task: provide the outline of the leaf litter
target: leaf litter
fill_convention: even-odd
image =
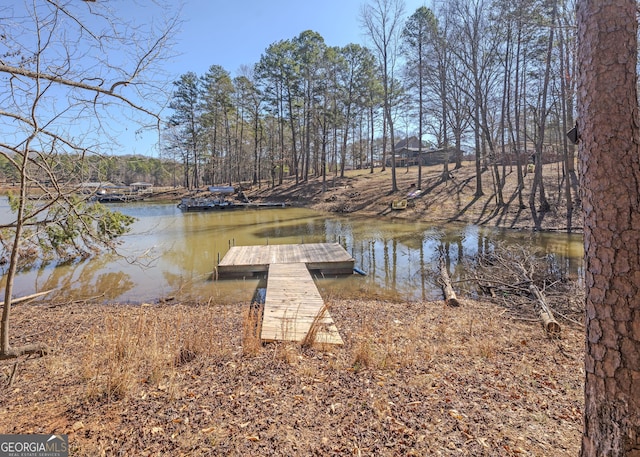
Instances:
[[[579,450],[582,425],[583,385],[583,333],[579,325],[565,324],[561,338],[549,338],[538,323],[512,318],[494,303],[462,299],[460,308],[447,307],[441,302],[392,302],[373,300],[329,300],[330,311],[345,341],[344,347],[320,348],[280,343],[262,345],[250,340],[255,326],[247,305],[184,304],[143,306],[72,304],[67,306],[23,305],[14,307],[13,326],[16,335],[36,335],[56,349],[50,356],[21,360],[10,388],[0,391],[0,433],[68,433],[73,456],[115,455],[131,456],[188,455],[353,455],[574,456]],[[6,360],[0,366],[0,381],[6,381],[14,363]]]

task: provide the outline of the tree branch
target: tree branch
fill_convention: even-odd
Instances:
[[[97,101],[98,95],[103,95],[115,98],[121,101],[132,108],[148,115],[160,121],[159,115],[154,113],[140,105],[133,102],[123,95],[114,92],[115,88],[121,85],[127,85],[130,81],[115,82],[109,90],[98,86],[89,84],[64,78],[58,75],[53,75],[45,73],[8,65],[0,62],[0,73],[4,73],[26,77],[35,80],[39,80],[44,79],[64,86],[77,88],[95,93]]]

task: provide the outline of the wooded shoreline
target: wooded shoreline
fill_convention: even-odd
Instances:
[[[559,162],[542,165],[542,177],[550,207],[544,212],[537,205],[520,207],[517,199],[518,187],[515,166],[505,167],[504,186],[505,205],[497,205],[495,195],[491,190],[491,173],[488,169],[483,172],[485,183],[485,193],[481,196],[475,196],[476,171],[473,162],[464,162],[462,167],[450,172],[450,179],[443,181],[442,164],[422,168],[422,192],[405,210],[393,211],[391,205],[394,200],[405,198],[418,187],[418,166],[403,167],[396,170],[398,191],[392,192],[391,169],[376,168],[373,173],[368,169],[346,171],[344,177],[338,177],[314,178],[296,183],[291,177],[280,185],[270,186],[264,183],[261,187],[253,186],[246,193],[250,198],[286,202],[292,205],[306,206],[317,210],[363,216],[382,217],[438,223],[459,222],[510,229],[581,232],[583,224],[580,201],[573,202],[572,217],[568,217],[562,172],[563,164]],[[533,175],[526,175],[522,195],[524,202],[529,202]]]

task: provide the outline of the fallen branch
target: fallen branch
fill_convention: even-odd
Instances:
[[[45,291],[26,296],[15,298],[11,300],[11,304],[15,304],[31,300],[46,295],[55,290],[56,289],[51,289],[46,291]],[[0,306],[4,306],[4,301],[2,301],[1,303],[0,301]]]
[[[532,318],[541,323],[547,335],[558,335],[561,331],[560,321],[556,320],[561,318],[583,326],[577,317],[568,315],[574,313],[582,315],[583,303],[578,303],[581,295],[580,285],[573,281],[567,279],[561,268],[556,268],[555,260],[550,256],[542,256],[534,254],[525,246],[506,246],[499,243],[493,250],[483,254],[478,254],[476,263],[472,265],[471,276],[477,285],[477,290],[484,295],[492,297],[492,301],[508,308],[515,314]]]
[[[94,296],[83,299],[74,300],[69,302],[64,302],[54,303],[49,306],[49,309],[52,309],[64,306],[83,304],[88,304],[100,298],[105,296],[105,292]]]
[[[544,329],[550,335],[557,335],[561,332],[561,328],[547,305],[546,300],[543,294],[533,282],[532,278],[527,273],[523,266],[519,264],[515,265],[520,272],[523,279],[529,282],[529,286],[528,288],[529,292],[535,299],[538,310],[539,316],[542,321]]]
[[[551,335],[557,335],[561,333],[561,328],[559,324],[555,319],[547,304],[544,296],[537,286],[530,284],[529,289],[530,293],[535,297],[538,308],[539,315],[541,319],[546,332]]]
[[[12,359],[20,357],[24,355],[44,355],[49,354],[50,350],[47,345],[39,344],[33,344],[14,348],[11,347],[6,349],[5,351],[0,352],[0,360],[5,360]]]

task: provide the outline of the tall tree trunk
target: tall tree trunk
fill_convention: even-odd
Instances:
[[[322,128],[321,162],[322,186],[322,193],[325,193],[327,188],[326,183],[326,167],[327,163],[326,158],[327,153],[326,150],[327,140],[328,142],[327,133],[327,129],[326,124],[327,122],[326,117],[326,113],[322,116],[324,116]]]
[[[475,197],[480,197],[484,195],[482,187],[482,154],[480,124],[479,88],[476,87],[475,95],[474,108],[475,112],[474,117],[474,134],[476,154],[475,160],[476,176],[476,186]]]
[[[258,159],[259,147],[259,133],[260,119],[258,113],[256,109],[254,120],[254,147],[253,153],[254,157],[253,166],[253,179],[252,181],[255,186],[259,181],[258,171],[259,169]]]
[[[417,189],[422,189],[422,163],[423,159],[422,148],[423,126],[424,111],[423,102],[424,81],[423,52],[423,46],[422,29],[419,27],[419,36],[417,41],[418,49],[417,56],[418,54],[418,135],[418,176]],[[446,123],[446,118],[442,120]]]
[[[443,138],[444,160],[442,178],[442,182],[447,182],[450,174],[449,169],[449,161],[448,128],[447,91],[446,72],[445,63],[447,62],[446,51],[445,49],[442,61],[438,65],[439,73],[440,95],[443,131]],[[419,157],[421,157],[420,153]]]
[[[292,164],[294,169],[295,177],[295,181],[296,185],[299,184],[300,179],[299,166],[299,160],[297,147],[296,128],[296,120],[294,114],[293,99],[293,95],[291,92],[291,88],[287,87],[287,101],[289,113],[289,117],[291,133],[292,137],[291,145],[292,155]]]
[[[516,157],[517,169],[518,195],[519,209],[525,209],[523,196],[524,182],[523,165],[527,163],[526,155],[521,151],[520,120],[520,59],[522,40],[522,24],[518,21],[518,35],[516,49],[515,61],[514,90],[514,108],[513,123],[509,116],[509,128],[511,132],[513,146]]]
[[[283,117],[284,97],[280,86],[278,93],[279,110],[278,113],[279,143],[279,154],[278,181],[278,185],[282,185],[283,181],[284,173],[285,157],[284,134],[284,124],[285,122]]]
[[[530,195],[530,203],[531,209],[536,226],[539,224],[535,207],[535,199],[536,191],[539,187],[539,202],[540,204],[539,211],[543,213],[549,211],[550,207],[546,197],[542,176],[543,160],[543,149],[545,137],[545,130],[547,119],[547,99],[550,77],[555,21],[557,10],[557,4],[555,0],[552,9],[551,25],[549,28],[549,33],[545,71],[539,111],[537,137],[535,155],[535,166],[534,183],[532,191]]]
[[[581,457],[610,456],[640,457],[640,229],[640,125],[637,96],[637,4],[635,0],[579,0],[577,7],[578,35],[577,60],[579,64],[578,91],[579,162],[584,210],[586,309],[586,337],[584,430]]]
[[[396,171],[395,141],[395,137],[393,121],[391,113],[391,107],[387,105],[386,112],[388,119],[388,123],[390,132],[391,150],[391,157],[392,179],[392,193],[398,190],[397,184]]]
[[[454,129],[455,147],[455,164],[454,169],[460,169],[462,166],[462,134],[460,129]]]
[[[382,135],[382,149],[383,153],[382,158],[382,167],[381,171],[383,172],[386,171],[386,165],[387,159],[386,161],[387,153],[387,121],[386,110],[382,117],[383,122]]]
[[[373,105],[369,108],[370,124],[370,136],[369,140],[370,152],[370,173],[374,173],[374,156],[375,146],[374,148],[375,134],[374,109]]]
[[[228,171],[228,182],[229,186],[232,186],[233,174],[233,158],[231,153],[232,151],[232,142],[230,125],[228,113],[225,109],[223,118],[224,126],[224,130],[226,138],[226,143]]]
[[[483,103],[481,108],[482,114],[482,122],[485,139],[489,149],[489,156],[492,168],[492,174],[494,182],[494,187],[496,198],[496,203],[498,207],[504,206],[504,201],[502,189],[503,189],[503,181],[500,176],[499,166],[498,168],[496,153],[494,144],[489,126],[486,103]],[[488,97],[484,97],[485,101]]]
[[[565,33],[562,29],[561,19],[558,19],[559,31],[558,29],[560,58],[560,90],[561,110],[560,115],[561,117],[562,131],[567,133],[568,127],[567,118],[571,115],[567,110],[567,87],[565,63],[565,50],[564,39]],[[571,232],[572,228],[573,204],[571,190],[571,182],[570,169],[573,169],[573,165],[570,161],[569,154],[569,145],[567,135],[562,135],[563,155],[562,153],[565,174],[564,179],[564,185],[567,215],[567,230]]]
[[[29,160],[30,144],[33,137],[29,137],[25,143],[21,166],[19,196],[19,203],[16,218],[16,225],[12,248],[10,253],[9,268],[6,274],[6,285],[4,293],[4,301],[2,317],[0,329],[0,358],[9,354],[11,350],[9,337],[10,331],[10,320],[12,301],[14,279],[17,271],[17,266],[19,258],[19,249],[22,238],[22,233],[24,225],[24,219],[25,203],[27,200],[26,188],[27,190],[27,164]]]

